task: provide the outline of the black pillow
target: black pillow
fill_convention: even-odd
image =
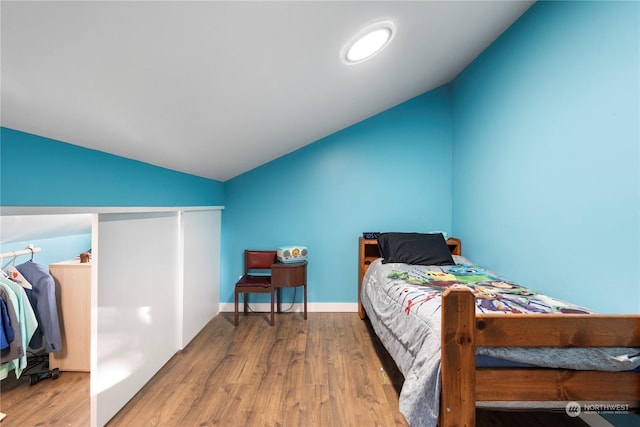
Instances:
[[[378,244],[380,255],[383,259],[382,263],[402,263],[418,265],[455,265],[449,248],[442,234],[438,233],[425,234],[423,233],[381,233],[378,237]]]

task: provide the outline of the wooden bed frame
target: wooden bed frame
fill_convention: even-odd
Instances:
[[[464,286],[455,286],[443,292],[442,311],[441,370],[442,389],[440,400],[439,427],[475,426],[476,401],[550,401],[614,403],[640,401],[640,372],[612,372],[541,368],[480,368],[475,365],[476,347],[640,347],[640,315],[562,314],[476,314],[475,298],[471,290]],[[364,240],[360,240],[360,268],[368,261],[362,255],[374,256],[372,247],[368,252],[363,251]],[[459,239],[449,239],[447,243],[454,254],[460,254],[461,245]],[[359,303],[364,272],[360,271]],[[364,320],[367,316],[362,309],[359,316]],[[372,245],[376,240],[366,240]]]
[[[462,286],[449,288],[443,293],[441,367],[442,391],[440,405],[440,426],[475,426],[475,401],[568,401],[617,402],[640,401],[640,372],[611,372],[540,368],[475,368],[476,347],[640,347],[640,315],[530,314],[476,314],[475,297],[469,288]]]

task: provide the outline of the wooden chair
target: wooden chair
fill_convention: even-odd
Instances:
[[[271,266],[277,262],[277,252],[274,250],[244,250],[244,275],[236,282],[235,289],[235,325],[238,325],[238,297],[240,293],[244,294],[243,300],[244,302],[244,314],[248,315],[248,293],[270,293],[271,302],[270,321],[270,325],[274,326],[274,288],[271,283]],[[269,270],[268,274],[262,275],[250,274],[257,270]]]

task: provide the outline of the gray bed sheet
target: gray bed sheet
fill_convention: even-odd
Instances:
[[[441,291],[453,281],[449,273],[470,272],[463,283],[473,288],[484,289],[487,280],[494,281],[497,286],[508,288],[512,284],[493,273],[475,266],[463,257],[453,256],[457,266],[420,266],[394,263],[382,264],[381,259],[373,261],[363,279],[361,301],[374,330],[404,376],[404,381],[399,400],[400,410],[411,427],[436,426],[438,420],[440,384]],[[619,348],[603,349],[562,349],[478,348],[476,353],[502,359],[545,367],[575,369],[590,369],[614,371],[634,370],[640,366],[640,349]],[[499,304],[490,299],[477,303],[477,312],[489,311],[506,312],[589,312],[583,308],[519,287],[505,294],[507,299],[501,299]]]

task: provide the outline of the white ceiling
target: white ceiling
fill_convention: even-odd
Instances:
[[[530,6],[532,1],[299,1],[295,2],[155,1],[103,2],[91,1],[2,1],[1,6],[1,122],[3,126],[208,178],[225,181],[452,80]],[[351,66],[343,64],[338,56],[344,44],[363,27],[382,18],[393,20],[398,31],[388,48],[368,62]]]

